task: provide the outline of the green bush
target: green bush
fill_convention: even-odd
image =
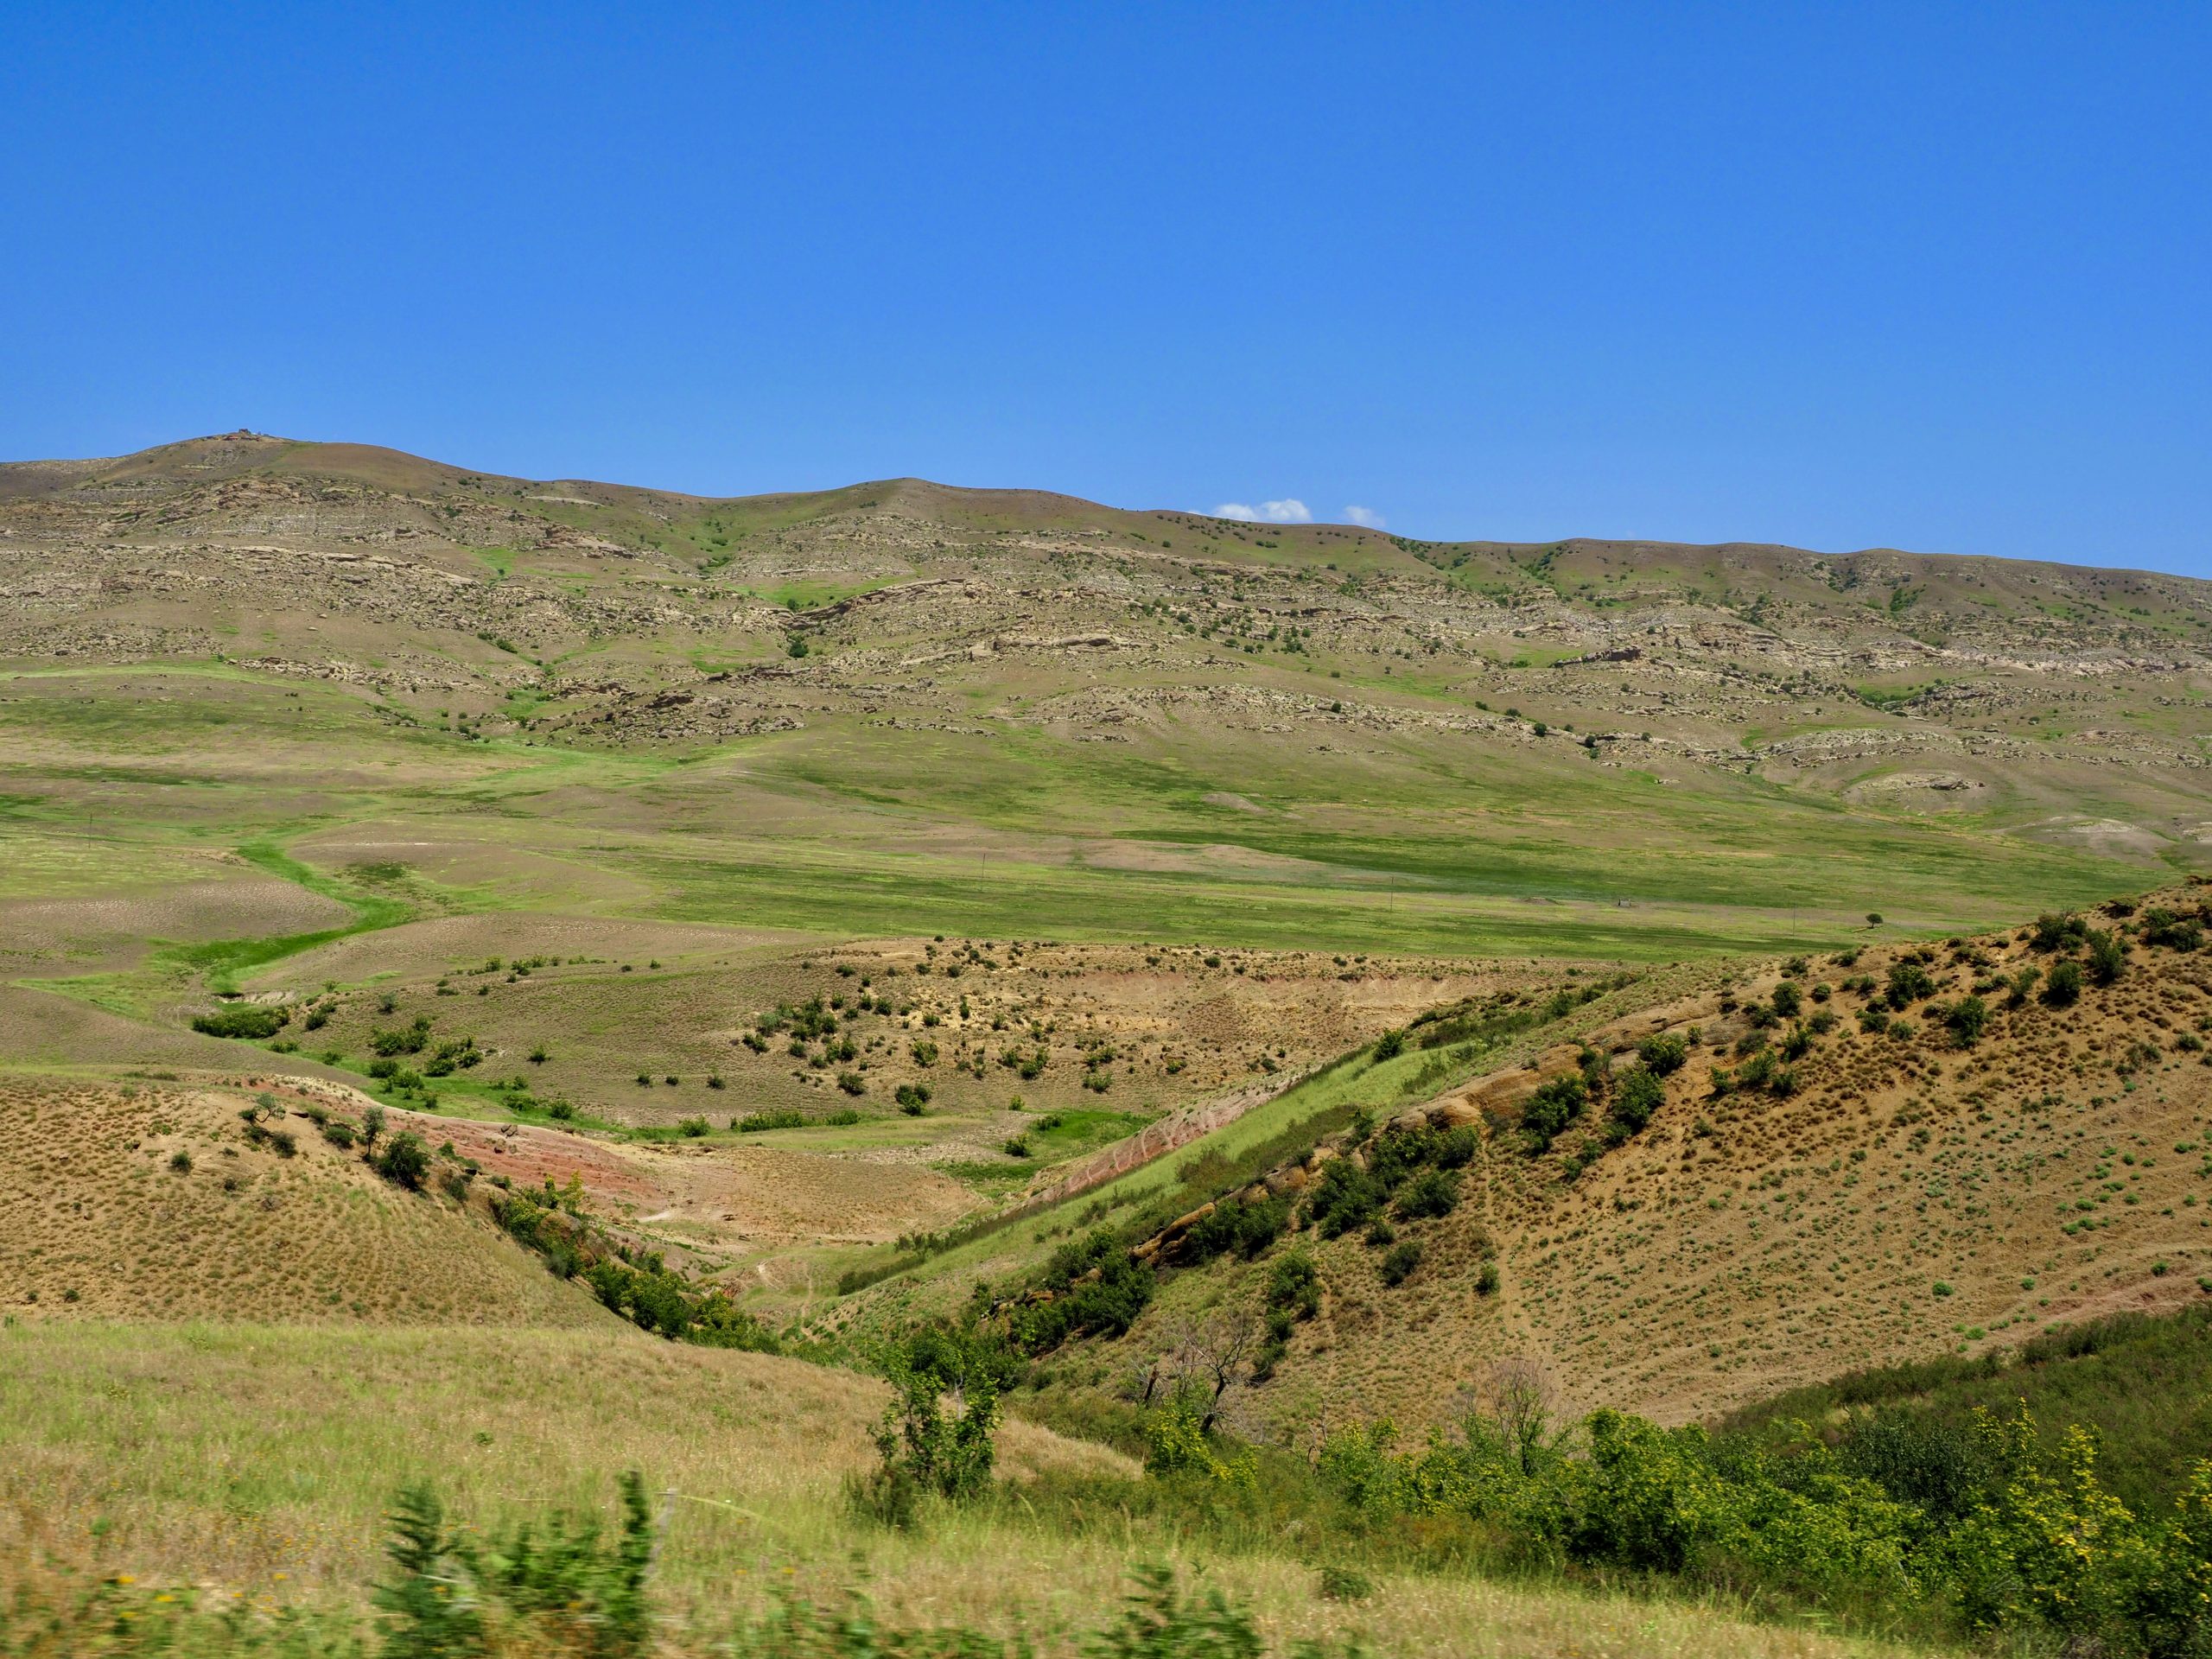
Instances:
[[[1397,1244],[1387,1252],[1378,1265],[1378,1274],[1385,1285],[1393,1288],[1402,1285],[1418,1268],[1423,1255],[1422,1246],[1416,1242],[1408,1241]]]
[[[231,1006],[218,1010],[211,1014],[194,1017],[191,1023],[194,1031],[222,1039],[263,1039],[272,1037],[289,1022],[289,1010],[276,1007],[256,1006]]]
[[[1408,1220],[1437,1218],[1448,1214],[1457,1207],[1460,1198],[1459,1174],[1454,1172],[1432,1167],[1421,1171],[1408,1181],[1397,1197],[1398,1213]]]
[[[1985,1033],[1989,1015],[1988,1007],[1979,995],[1969,995],[1953,1005],[1946,1014],[1944,1021],[1955,1045],[1961,1048],[1972,1047]]]
[[[1522,1109],[1522,1128],[1533,1152],[1548,1150],[1554,1138],[1584,1111],[1591,1094],[1586,1080],[1579,1075],[1552,1079],[1540,1086]]]
[[[995,1356],[976,1344],[925,1334],[887,1355],[886,1370],[895,1395],[874,1434],[880,1465],[855,1494],[862,1508],[885,1522],[901,1525],[914,1518],[916,1494],[956,1503],[975,1499],[988,1491],[1002,1409],[999,1402],[1003,1370]]]
[[[1934,993],[1936,988],[1933,981],[1921,963],[1908,957],[1892,964],[1888,973],[1884,998],[1892,1009],[1902,1011]]]
[[[1618,1077],[1610,1110],[1612,1120],[1631,1135],[1643,1129],[1663,1101],[1664,1090],[1660,1077],[1648,1061],[1626,1070]]]
[[[2043,1000],[2047,1005],[2056,1007],[2069,1007],[2079,1001],[2084,976],[2080,964],[2069,958],[2054,963],[2045,976]]]
[[[1253,1200],[1235,1196],[1217,1202],[1211,1212],[1187,1228],[1179,1244],[1183,1259],[1197,1264],[1231,1251],[1248,1260],[1259,1256],[1280,1237],[1287,1226],[1290,1206],[1287,1198],[1272,1198]]]
[[[420,1190],[429,1169],[429,1155],[422,1137],[409,1130],[393,1136],[375,1160],[375,1168],[387,1179],[410,1191]]]
[[[1363,1226],[1379,1214],[1389,1195],[1382,1181],[1371,1171],[1359,1167],[1348,1158],[1338,1157],[1323,1165],[1319,1179],[1312,1185],[1306,1206],[1306,1217],[1324,1238],[1334,1238]]]
[[[804,1127],[808,1122],[805,1114],[791,1108],[758,1112],[731,1119],[730,1127],[735,1133],[748,1134]]]

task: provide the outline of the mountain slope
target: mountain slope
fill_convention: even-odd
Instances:
[[[1414,1424],[1446,1421],[1463,1391],[1502,1360],[1535,1362],[1575,1410],[1610,1404],[1672,1421],[1700,1418],[1855,1368],[2010,1347],[2045,1325],[2197,1302],[2212,1285],[2212,968],[2200,888],[2084,918],[1933,944],[1874,947],[1750,968],[1643,1007],[1375,1125],[1338,1132],[1269,1170],[1236,1202],[1287,1201],[1298,1229],[1248,1262],[1197,1244],[1209,1206],[1139,1243],[1137,1256],[1167,1269],[1158,1301],[1107,1358],[1078,1345],[1055,1361],[1065,1381],[1102,1383],[1221,1323],[1260,1305],[1287,1252],[1302,1250],[1319,1268],[1321,1301],[1241,1408],[1253,1428],[1296,1440],[1320,1421],[1385,1415]],[[1380,1173],[1439,1157],[1433,1137],[1456,1129],[1471,1136],[1447,1213],[1423,1213],[1409,1176]],[[1537,1134],[1548,1097],[1566,1106]]]

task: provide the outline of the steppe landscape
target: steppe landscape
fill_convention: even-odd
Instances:
[[[2212,582],[1990,558],[1617,542],[1446,543],[899,480],[736,500],[480,474],[385,449],[237,431],[114,459],[0,465],[0,1652],[356,1651],[376,1618],[389,1652],[1066,1652],[1248,1654],[1261,1641],[1392,1654],[1867,1654],[2001,1641],[2030,1651],[2197,1653],[2212,1450]],[[384,1539],[397,1489],[425,1478],[506,1567],[439,1545],[391,1583]],[[626,1471],[645,1478],[617,1542],[542,1517],[613,1509]],[[1180,1578],[1106,1636],[1131,1567],[1159,1561]],[[1998,1583],[1976,1563],[2032,1535],[2056,1560]],[[643,1624],[622,1551],[649,1536],[659,1612]],[[572,1553],[527,1595],[529,1516]],[[2067,1449],[2072,1424],[2103,1434],[2105,1487]],[[468,1629],[410,1594],[467,1584]]]

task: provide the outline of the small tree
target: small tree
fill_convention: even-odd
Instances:
[[[912,1523],[917,1497],[925,1494],[956,1503],[973,1498],[987,1490],[995,1462],[995,1436],[1002,1417],[998,1379],[989,1362],[965,1343],[917,1341],[891,1354],[887,1369],[895,1395],[874,1437],[882,1463],[860,1490],[861,1503],[880,1518],[897,1526]]]
[[[1495,1423],[1509,1451],[1524,1474],[1532,1475],[1554,1440],[1551,1431],[1554,1392],[1548,1375],[1534,1359],[1516,1356],[1501,1359],[1492,1365],[1481,1389],[1481,1402]]]
[[[373,1156],[377,1141],[383,1133],[386,1125],[386,1112],[380,1104],[372,1103],[365,1109],[362,1119],[361,1135],[365,1156]]]
[[[385,1178],[410,1191],[420,1189],[427,1175],[430,1162],[428,1150],[421,1137],[410,1132],[402,1132],[391,1140],[376,1160],[376,1168]]]

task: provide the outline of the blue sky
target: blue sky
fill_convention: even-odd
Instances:
[[[1296,503],[1322,519],[1360,507],[1418,537],[1745,538],[2046,557],[2212,573],[2212,7],[2142,5],[620,7],[117,7],[0,4],[0,456],[106,454],[230,427],[385,443],[485,469],[740,493],[911,473],[957,483],[1046,486],[1134,507]]]

